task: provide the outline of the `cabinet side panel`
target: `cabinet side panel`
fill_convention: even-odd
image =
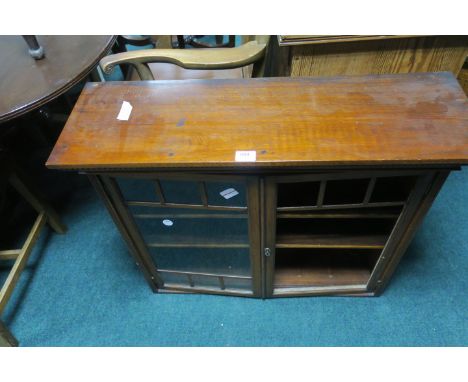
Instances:
[[[121,217],[117,211],[112,200],[108,194],[99,176],[89,174],[88,177],[91,183],[103,201],[110,215],[127,245],[135,261],[141,268],[145,278],[153,291],[157,292],[158,286],[150,273],[145,266],[142,258],[125,225]]]
[[[429,189],[420,202],[416,211],[413,215],[411,220],[397,245],[391,258],[382,273],[380,278],[381,282],[377,284],[374,291],[377,296],[384,290],[397,266],[412,240],[417,230],[431,206],[451,171],[441,171],[436,173],[434,177]]]
[[[119,217],[118,224],[123,226],[135,248],[141,261],[139,263],[145,274],[147,273],[156,286],[161,287],[163,284],[156,271],[156,266],[149,256],[146,246],[136,225],[130,213],[125,205],[121,194],[115,179],[106,177],[102,177],[101,180],[114,207]]]
[[[396,247],[407,229],[409,224],[430,184],[434,177],[434,172],[428,172],[427,174],[419,176],[417,181],[407,200],[401,213],[394,227],[376,264],[367,285],[367,289],[373,292],[378,284],[382,283],[381,277],[383,271],[393,255]]]

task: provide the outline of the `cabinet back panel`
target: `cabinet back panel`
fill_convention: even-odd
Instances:
[[[362,285],[366,284],[380,252],[372,250],[363,250],[305,249],[282,249],[276,251],[275,265],[274,288],[328,286],[358,285]]]

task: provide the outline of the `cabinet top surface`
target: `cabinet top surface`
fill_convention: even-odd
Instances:
[[[90,83],[86,85],[47,163],[48,168],[73,169],[164,168],[262,167],[295,166],[317,167],[335,165],[376,165],[461,164],[468,163],[468,100],[451,73],[422,73],[418,74],[321,78],[271,78],[228,80],[200,80]],[[256,151],[256,162],[236,162],[235,157],[237,151]],[[129,102],[133,108],[127,121],[117,119],[123,101]]]

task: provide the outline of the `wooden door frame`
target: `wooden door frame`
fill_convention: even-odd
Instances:
[[[361,171],[341,173],[330,173],[271,176],[265,176],[263,180],[264,184],[263,221],[262,229],[263,243],[263,255],[265,254],[265,248],[269,250],[269,256],[263,256],[264,268],[264,298],[291,296],[308,296],[329,294],[346,295],[376,295],[380,293],[390,278],[416,230],[442,186],[450,171],[448,170],[437,171],[429,169],[413,170],[399,169],[393,170]],[[364,286],[356,285],[342,286],[291,288],[289,292],[274,293],[275,252],[276,240],[277,183],[282,183],[310,181],[319,181],[335,179],[353,179],[392,176],[406,176],[417,176],[416,183],[411,191],[387,240],[371,273],[369,280]],[[365,199],[369,200],[367,194]]]
[[[226,181],[242,183],[246,190],[252,285],[252,293],[248,296],[266,298],[275,297],[329,295],[346,295],[359,296],[380,294],[388,282],[417,229],[452,169],[414,168],[392,169],[380,169],[350,170],[323,172],[312,171],[308,174],[296,174],[274,173],[262,175],[262,173],[244,174],[183,173],[153,172],[138,173],[122,171],[106,173],[89,173],[88,177],[104,201],[110,214],[125,240],[136,263],[141,269],[148,283],[154,292],[202,293],[245,296],[246,294],[214,289],[199,290],[195,288],[165,288],[157,270],[157,266],[151,256],[114,178],[119,176],[141,178],[179,179],[189,181]],[[275,256],[277,205],[277,184],[310,181],[318,181],[338,179],[354,179],[403,175],[417,176],[417,180],[389,236],[366,285],[295,288],[275,294],[273,290]],[[270,255],[265,257],[267,247]],[[322,208],[331,207],[326,205]]]
[[[149,255],[144,246],[142,248],[142,239],[133,221],[133,230],[129,230],[128,219],[128,211],[122,201],[122,197],[118,188],[114,184],[109,182],[108,177],[96,174],[88,174],[88,178],[103,201],[114,222],[121,234],[136,264],[141,270],[146,280],[152,291],[156,293],[162,282],[156,273],[152,262],[148,262]],[[112,193],[109,189],[109,185],[114,189]],[[131,222],[134,219],[130,215]]]
[[[424,191],[424,193],[419,200],[415,202],[416,206],[413,206],[413,210],[411,215],[408,220],[404,231],[400,233],[394,244],[393,252],[380,273],[376,285],[368,285],[368,288],[373,288],[373,294],[376,296],[380,295],[386,287],[398,264],[412,240],[424,218],[444,184],[451,171],[449,170],[443,170],[441,171],[433,171],[432,176]]]
[[[88,174],[91,181],[103,199],[109,211],[126,242],[137,264],[143,272],[147,281],[154,292],[162,292],[171,291],[185,293],[203,293],[258,297],[262,297],[262,282],[260,250],[260,194],[258,177],[250,175],[226,174],[219,175],[215,174],[171,173],[148,172],[144,173],[123,172],[119,171],[105,174]],[[149,179],[169,179],[198,182],[219,181],[226,181],[242,184],[245,188],[247,205],[245,209],[248,215],[249,256],[250,262],[252,286],[251,293],[235,292],[207,287],[189,287],[180,286],[175,287],[165,286],[163,280],[158,271],[158,266],[152,257],[131,213],[116,181],[118,177]],[[191,207],[209,208],[207,203],[203,203],[199,206],[195,204]],[[153,203],[157,208],[159,203]],[[184,207],[181,203],[178,207]],[[185,207],[190,208],[191,204]]]

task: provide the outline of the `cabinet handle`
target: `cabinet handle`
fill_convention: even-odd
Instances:
[[[265,248],[264,251],[264,255],[268,257],[271,255],[271,251],[270,248]]]

